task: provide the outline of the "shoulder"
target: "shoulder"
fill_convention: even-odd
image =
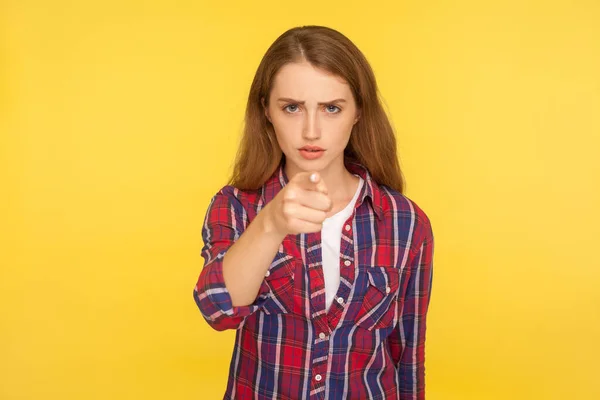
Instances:
[[[249,206],[258,202],[261,196],[261,190],[241,190],[231,185],[226,185],[221,188],[211,199],[211,203],[226,204],[236,204],[245,208]]]
[[[213,236],[218,231],[225,227],[233,229],[239,233],[244,230],[256,214],[256,207],[254,206],[256,199],[260,197],[260,192],[252,191],[242,191],[231,185],[226,185],[216,192],[211,199],[206,210],[203,227],[205,236]]]
[[[381,197],[381,204],[384,215],[390,217],[407,218],[414,219],[416,224],[423,225],[430,225],[430,219],[426,212],[412,199],[396,190],[384,185],[379,186]]]
[[[227,219],[235,218],[246,222],[256,214],[257,206],[260,202],[261,196],[261,190],[241,190],[231,185],[225,185],[211,198],[207,211],[207,218],[212,219]]]
[[[385,219],[396,221],[400,227],[406,227],[411,230],[413,234],[413,238],[412,242],[420,244],[425,240],[432,239],[432,230],[430,217],[416,201],[401,193],[396,190],[384,185],[379,186],[381,197],[381,206]]]

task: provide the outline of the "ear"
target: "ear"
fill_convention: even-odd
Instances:
[[[270,122],[272,122],[268,111],[268,107],[266,106],[264,97],[261,97],[261,103],[263,107],[264,113],[266,117],[269,121]]]
[[[360,111],[357,111],[356,117],[354,121],[354,124],[356,124],[359,120],[361,116],[360,113]]]

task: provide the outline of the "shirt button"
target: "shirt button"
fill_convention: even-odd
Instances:
[[[325,339],[326,335],[324,332],[322,332],[319,334],[319,338],[321,339]]]
[[[320,374],[318,374],[315,376],[315,380],[317,381],[321,381],[322,377]]]
[[[389,294],[391,290],[391,288],[390,287],[386,287],[386,293],[388,293]]]
[[[337,301],[339,304],[343,304],[344,303],[344,299],[340,297],[339,298],[338,296]]]
[[[351,230],[351,226],[350,225],[346,225],[345,228],[346,231],[350,231]]]
[[[351,264],[352,263],[348,260],[345,260],[344,265],[346,266],[350,266]]]
[[[268,269],[267,272],[266,271],[265,275],[267,278],[270,274],[270,272]]]

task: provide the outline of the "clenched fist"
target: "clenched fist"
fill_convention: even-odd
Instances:
[[[333,205],[328,195],[327,189],[318,172],[299,172],[288,183],[267,205],[262,211],[267,213],[266,218],[269,228],[282,236],[293,234],[319,232],[322,228],[322,224]]]

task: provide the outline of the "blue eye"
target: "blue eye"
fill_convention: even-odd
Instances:
[[[293,113],[297,110],[298,106],[294,104],[292,104],[285,106],[284,109],[286,112]],[[296,108],[293,110],[289,109],[293,107]]]
[[[298,112],[299,108],[300,107],[296,104],[290,104],[283,107],[284,111],[288,113],[294,113]],[[326,105],[325,108],[327,113],[334,114],[341,112],[341,110],[338,106],[332,105]]]

